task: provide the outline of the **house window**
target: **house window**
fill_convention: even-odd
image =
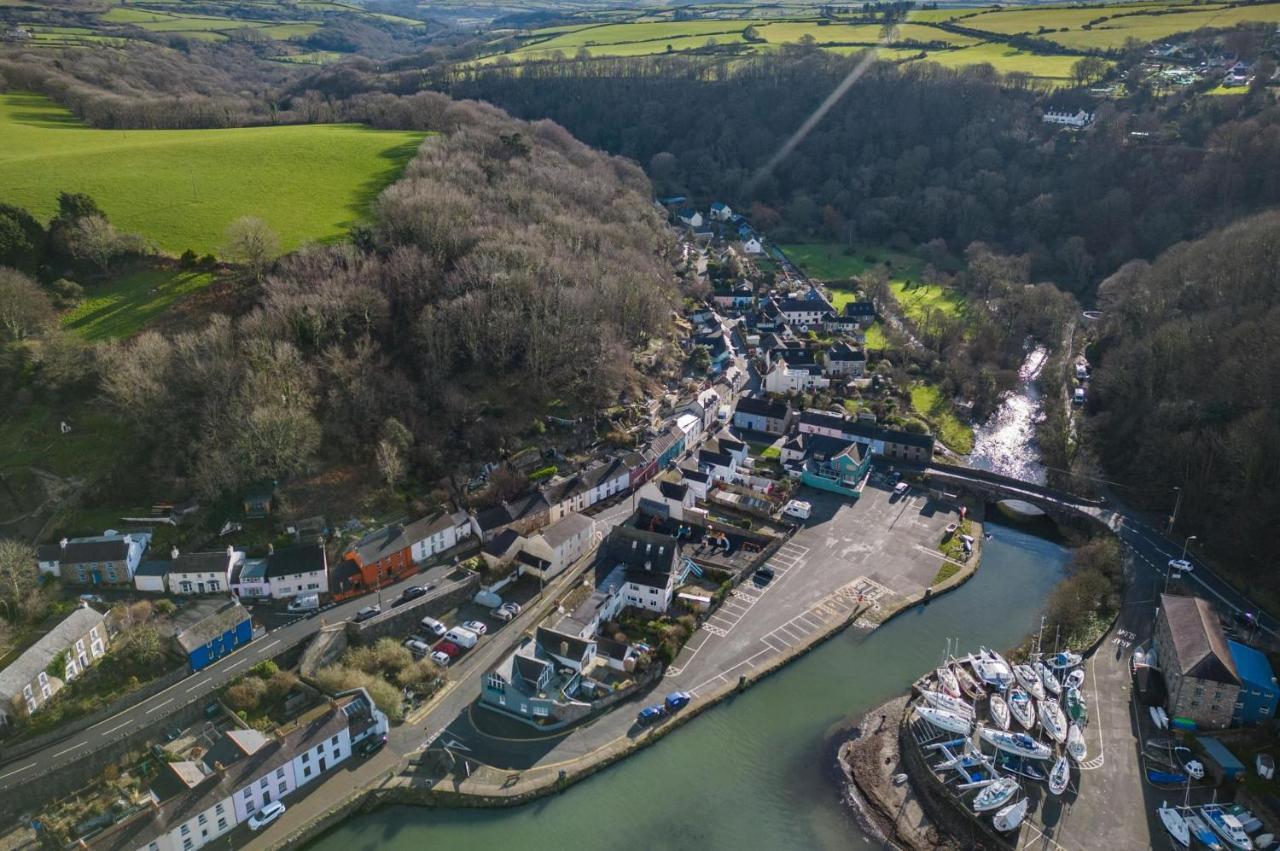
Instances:
[[[202,826],[207,823],[207,817],[203,814],[198,815],[198,824]]]
[[[225,818],[219,818],[217,824],[219,831],[224,831],[227,827],[226,819]]]
[[[193,840],[191,838],[187,838],[183,840],[183,847],[184,851],[190,851],[194,846]]]
[[[282,782],[278,786],[278,795],[284,796],[287,792],[287,784]]]
[[[277,769],[276,774],[277,779],[283,779],[285,775],[285,770],[282,766],[281,768]]]
[[[310,756],[310,752],[303,754],[302,759],[302,763],[305,764],[309,762]]]
[[[245,788],[242,793],[242,796],[245,801],[249,801],[252,796],[252,788]]]
[[[266,789],[268,785],[268,778],[262,778],[260,782],[260,788]]]
[[[190,829],[187,824],[183,824],[180,829],[180,835],[185,836],[189,835]]]
[[[254,802],[246,794],[245,801],[245,807],[246,813],[252,814],[256,808]]]
[[[216,580],[211,580],[209,583],[209,590],[215,592],[221,590],[220,582]]]
[[[306,767],[303,771],[304,778],[309,778],[311,775],[311,767]]]
[[[148,847],[149,851],[158,851],[159,847],[158,842],[151,842]]]
[[[224,807],[222,803],[218,803],[215,808],[215,813],[218,815],[224,815]]]
[[[334,735],[330,742],[331,745],[337,747],[339,740],[339,735]]]

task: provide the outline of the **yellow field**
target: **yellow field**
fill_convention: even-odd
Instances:
[[[1021,72],[1046,80],[1065,80],[1070,78],[1072,66],[1080,58],[1076,56],[1035,54],[1021,51],[999,42],[988,42],[971,47],[947,51],[929,51],[925,59],[948,68],[956,68],[980,64],[989,64],[1002,73]]]
[[[876,25],[862,24],[833,24],[821,26],[811,21],[777,21],[756,25],[759,35],[770,43],[797,42],[806,35],[812,36],[818,44],[841,43],[855,43],[868,44],[880,42],[883,36],[882,28]],[[951,33],[932,27],[907,23],[899,26],[893,36],[893,42],[909,41],[927,43],[936,41],[959,45],[971,45],[979,43],[978,39]]]

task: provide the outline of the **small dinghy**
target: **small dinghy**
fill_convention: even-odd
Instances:
[[[1023,798],[1020,802],[1006,806],[998,811],[993,818],[993,827],[1000,832],[1008,832],[1019,827],[1026,815],[1028,808],[1028,799]]]
[[[1171,750],[1171,754],[1183,771],[1191,778],[1196,780],[1203,779],[1205,772],[1203,764],[1194,758],[1192,751],[1187,746],[1176,746]]]
[[[1178,772],[1170,772],[1147,769],[1147,777],[1150,782],[1157,785],[1181,785],[1187,782],[1188,778],[1185,774]]]
[[[1067,650],[1065,650],[1048,658],[1046,663],[1052,670],[1063,670],[1077,667],[1082,661],[1082,655]]]
[[[1073,687],[1066,690],[1066,709],[1072,721],[1083,726],[1088,723],[1088,709],[1087,704],[1082,694],[1079,689]]]
[[[1059,745],[1065,742],[1067,734],[1067,721],[1057,700],[1047,699],[1040,702],[1038,706],[1040,721],[1045,730]]]
[[[1083,735],[1078,725],[1072,724],[1069,726],[1066,743],[1066,749],[1069,756],[1078,764],[1085,760],[1087,753],[1087,746]]]
[[[979,726],[978,733],[980,738],[1002,751],[1019,756],[1040,760],[1048,760],[1053,753],[1048,746],[1041,743],[1024,733],[1007,732]]]
[[[1163,802],[1157,811],[1161,821],[1166,830],[1176,843],[1184,847],[1190,847],[1191,832],[1183,816],[1174,808],[1168,806],[1167,802]]]
[[[920,689],[920,696],[932,707],[949,711],[963,716],[967,718],[972,718],[974,714],[973,706],[962,700],[945,693],[924,689]]]
[[[1201,812],[1211,827],[1228,846],[1239,851],[1252,851],[1253,845],[1239,819],[1225,810],[1222,806],[1212,804],[1201,807]]]
[[[1060,756],[1050,772],[1048,784],[1050,793],[1055,796],[1059,796],[1063,794],[1067,788],[1070,777],[1070,766],[1069,762],[1065,756]]]
[[[927,722],[939,729],[968,737],[972,731],[972,724],[971,720],[957,713],[946,710],[923,706],[916,706],[916,713]]]
[[[949,667],[944,665],[938,667],[935,671],[940,691],[958,699],[961,695],[959,684],[956,676]]]
[[[1046,695],[1045,687],[1041,680],[1032,667],[1024,664],[1013,666],[1013,673],[1018,683],[1036,700],[1043,700]]]
[[[1001,808],[1008,802],[1019,789],[1017,781],[1010,777],[1004,777],[984,787],[974,800],[972,805],[975,812],[980,813]]]
[[[1025,729],[1029,731],[1035,726],[1035,703],[1023,689],[1017,687],[1010,689],[1006,702],[1010,712],[1015,720]]]
[[[1162,722],[1162,717],[1158,707],[1153,706],[1149,708],[1149,714],[1152,720],[1154,726],[1158,729],[1165,729],[1165,728]]]
[[[975,700],[986,695],[985,689],[964,666],[958,663],[952,663],[951,668],[958,681],[961,690],[969,698]]]
[[[1035,661],[1033,668],[1047,692],[1056,695],[1060,693],[1062,686],[1058,679],[1051,670],[1040,661]]]
[[[1002,730],[1008,730],[1010,723],[1010,709],[1004,698],[997,694],[993,694],[990,699],[988,708],[990,716],[994,723]]]
[[[1210,851],[1225,851],[1224,846],[1206,822],[1191,810],[1184,807],[1180,812],[1190,832],[1200,844]]]
[[[1062,683],[1062,687],[1067,689],[1076,688],[1080,688],[1083,684],[1085,679],[1085,675],[1082,669],[1077,669],[1070,672]]]

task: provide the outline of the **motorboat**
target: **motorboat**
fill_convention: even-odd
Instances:
[[[972,718],[975,712],[971,704],[945,693],[924,689],[920,689],[920,696],[932,707],[953,712],[968,718]]]
[[[1239,819],[1225,810],[1221,805],[1211,804],[1201,807],[1201,813],[1210,826],[1229,847],[1241,851],[1252,851],[1253,845]]]
[[[985,696],[986,692],[982,686],[964,666],[956,662],[951,665],[951,669],[956,677],[961,690],[965,695],[974,700]]]
[[[935,671],[940,691],[958,699],[961,695],[959,684],[956,676],[949,667],[943,665],[938,667]]]
[[[1067,674],[1062,683],[1062,687],[1066,689],[1075,688],[1079,688],[1084,684],[1085,676],[1083,669],[1076,669]]]
[[[1046,660],[1046,664],[1053,670],[1061,670],[1074,668],[1080,665],[1083,659],[1081,655],[1068,650],[1064,650],[1051,656]]]
[[[1047,692],[1056,695],[1060,693],[1062,687],[1060,681],[1050,669],[1041,661],[1037,661],[1033,664],[1033,668]]]
[[[981,648],[978,656],[969,656],[970,664],[979,680],[1003,692],[1014,683],[1014,677],[1008,665],[998,653]]]
[[[1166,728],[1162,722],[1161,714],[1158,707],[1152,705],[1149,709],[1149,714],[1155,727],[1162,730]]]
[[[1028,799],[1024,798],[1018,802],[1007,806],[998,811],[993,818],[993,827],[1000,832],[1007,832],[1018,828],[1027,814],[1028,806]]]
[[[1040,678],[1030,665],[1020,664],[1013,666],[1012,671],[1018,683],[1036,700],[1043,700],[1046,695],[1045,687]]]
[[[1024,728],[1029,731],[1035,727],[1035,704],[1027,692],[1020,688],[1014,687],[1009,690],[1006,700],[1011,715]]]
[[[1248,810],[1238,803],[1223,804],[1225,811],[1236,817],[1247,834],[1252,834],[1263,829],[1263,823],[1258,819]],[[1254,839],[1255,845],[1259,843]]]
[[[1224,846],[1213,831],[1204,820],[1191,809],[1187,808],[1181,808],[1180,813],[1183,817],[1191,835],[1195,837],[1196,841],[1210,851],[1225,851]]]
[[[1082,762],[1087,756],[1087,746],[1083,735],[1079,726],[1072,723],[1069,727],[1066,742],[1066,749],[1069,756],[1078,764]]]
[[[1049,773],[1048,785],[1050,793],[1059,797],[1067,788],[1070,777],[1070,764],[1065,756],[1060,756]]]
[[[1008,730],[1010,723],[1010,709],[1004,698],[997,694],[994,694],[990,697],[988,706],[989,714],[994,723],[1003,730]]]
[[[979,737],[1001,751],[1019,756],[1040,760],[1048,760],[1052,754],[1050,748],[1025,733],[1017,733],[997,730],[980,726],[978,730]]]
[[[1177,746],[1171,749],[1171,754],[1187,775],[1194,780],[1204,779],[1205,771],[1203,763],[1194,758],[1193,752],[1187,746]]]
[[[975,812],[980,813],[1001,808],[1016,794],[1019,788],[1017,781],[1011,777],[1003,777],[993,783],[986,785],[974,800],[972,805]]]
[[[1191,832],[1182,814],[1175,808],[1169,807],[1166,801],[1162,803],[1157,812],[1163,825],[1175,842],[1185,848],[1190,846]]]
[[[1045,730],[1059,745],[1065,742],[1067,735],[1067,721],[1057,700],[1047,699],[1038,703],[1039,717],[1040,721]]]
[[[1047,777],[1046,773],[1035,761],[1001,752],[998,763],[999,767],[1005,770],[1038,782],[1044,782]]]
[[[971,735],[972,730],[972,721],[968,718],[954,712],[942,709],[916,705],[916,713],[927,722],[939,729],[965,736]]]
[[[1088,723],[1088,710],[1087,703],[1082,694],[1078,688],[1071,688],[1066,690],[1066,710],[1071,720],[1079,724],[1084,725]]]

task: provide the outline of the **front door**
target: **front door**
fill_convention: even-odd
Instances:
[[[319,769],[321,773],[325,772],[327,770],[326,761],[325,757],[321,757],[319,760]]]

